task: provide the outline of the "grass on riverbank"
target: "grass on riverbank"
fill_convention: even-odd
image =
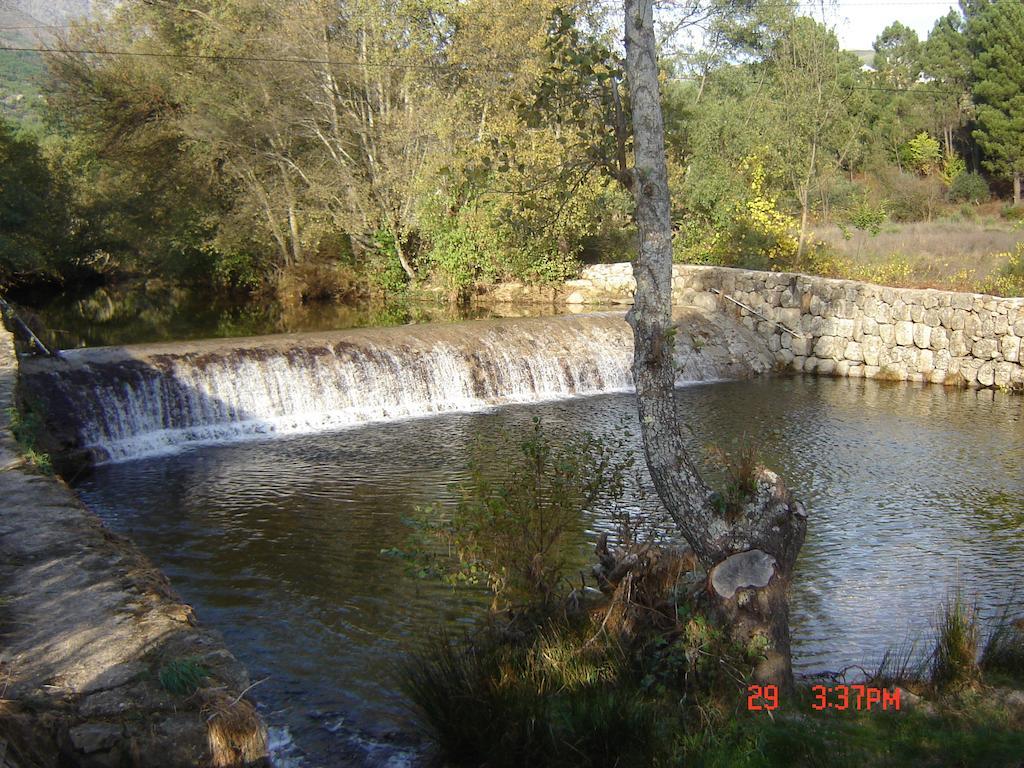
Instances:
[[[436,639],[410,660],[400,675],[424,731],[434,740],[447,764],[502,766],[713,766],[745,768],[891,766],[973,766],[1017,768],[1024,753],[1024,693],[990,686],[989,681],[1020,684],[1024,660],[1024,633],[1010,621],[1001,621],[991,633],[978,666],[979,632],[976,611],[956,594],[940,610],[932,652],[922,660],[905,651],[889,653],[867,682],[879,686],[901,684],[901,711],[816,710],[810,681],[782,698],[773,713],[747,711],[750,657],[725,643],[722,635],[683,602],[676,604],[680,617],[664,630],[630,639],[601,631],[602,610],[533,624],[492,622],[469,639]]]
[[[48,475],[53,474],[53,467],[49,454],[39,450],[36,444],[41,426],[38,416],[31,412],[24,412],[15,407],[11,407],[6,410],[7,422],[22,455],[26,463],[40,472]]]

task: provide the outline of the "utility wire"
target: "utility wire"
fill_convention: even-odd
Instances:
[[[140,57],[251,63],[284,63],[427,70],[432,71],[475,71],[510,75],[515,73],[507,67],[485,67],[453,64],[441,65],[388,62],[364,62],[294,57],[271,57],[248,55],[193,54],[171,52],[109,51],[78,49],[36,48],[13,46],[0,46],[0,51],[14,51],[44,53],[68,53],[82,55]],[[909,93],[917,95],[962,95],[959,91],[941,89],[870,85],[845,85],[839,87],[844,90],[852,90]],[[696,77],[676,77],[671,79],[675,81],[695,82],[701,79]],[[509,62],[509,66],[528,63],[530,59],[523,59]]]
[[[136,57],[255,63],[286,63],[409,69],[463,71],[474,71],[504,74],[513,74],[508,67],[500,68],[496,67],[464,66],[455,64],[441,65],[388,62],[366,62],[323,59],[225,54],[208,54],[169,52],[129,51],[106,51],[100,50],[29,47],[2,45],[0,51],[13,51],[43,53],[66,53],[83,55]],[[509,64],[525,63],[530,60],[524,59]]]
[[[836,11],[845,8],[903,6],[952,6],[956,4],[950,0],[857,0],[852,2],[838,1]],[[60,24],[47,24],[12,26],[0,26],[0,31],[17,31],[47,29],[71,29],[75,26],[75,22]],[[763,2],[743,10],[755,11],[759,9],[787,8],[792,7],[792,3],[786,2]],[[488,11],[485,15],[489,18],[521,18],[523,14],[519,12]],[[290,20],[301,19],[310,20],[329,21],[329,17],[318,15],[314,16],[294,15],[289,14],[286,18]],[[800,7],[805,3],[800,3],[796,10],[804,10]],[[83,17],[84,21],[89,22],[87,18]],[[169,10],[177,10],[172,8],[168,7]]]

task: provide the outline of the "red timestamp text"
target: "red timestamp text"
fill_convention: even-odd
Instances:
[[[818,685],[812,686],[812,709],[820,711],[830,709],[839,711],[852,710],[900,710],[900,695],[902,691],[898,688],[888,689],[856,684],[851,685],[841,684],[833,686]],[[774,685],[749,685],[748,690],[747,707],[748,711],[772,711],[779,707],[779,694],[778,687]]]

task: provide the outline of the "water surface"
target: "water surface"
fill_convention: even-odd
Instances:
[[[330,433],[199,448],[173,456],[104,466],[78,487],[88,502],[116,531],[128,534],[163,569],[203,622],[223,631],[232,650],[262,683],[253,691],[277,736],[288,738],[278,757],[309,766],[402,764],[416,747],[403,702],[390,677],[396,658],[440,625],[470,621],[486,604],[485,596],[415,579],[398,560],[380,556],[380,550],[404,544],[403,517],[418,505],[453,502],[451,484],[463,480],[470,457],[483,455],[498,476],[514,457],[516,447],[495,437],[502,430],[521,437],[538,415],[555,437],[617,429],[623,418],[637,432],[633,396],[617,394],[364,426]],[[1024,398],[992,393],[854,380],[780,378],[689,387],[678,391],[678,402],[694,452],[713,442],[726,445],[745,436],[762,444],[765,462],[780,471],[810,508],[810,524],[793,589],[792,616],[797,667],[805,673],[868,662],[912,632],[925,630],[948,590],[958,583],[989,617],[1009,603],[1024,574]],[[600,513],[585,522],[580,558],[608,520]],[[642,506],[650,516],[662,516],[651,493]],[[480,450],[480,435],[492,447]]]

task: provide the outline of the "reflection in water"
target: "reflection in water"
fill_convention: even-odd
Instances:
[[[61,349],[246,336],[453,321],[489,317],[543,316],[556,313],[553,306],[495,306],[466,308],[415,301],[363,301],[352,303],[317,302],[292,306],[272,300],[256,301],[247,296],[233,297],[203,289],[168,285],[159,281],[102,287],[83,297],[61,294],[46,300],[26,299],[16,305],[40,338],[52,349]]]
[[[534,414],[542,417],[553,436],[615,429],[624,416],[636,428],[632,396],[605,396],[376,425],[340,432],[199,449],[168,458],[101,467],[79,490],[113,528],[129,534],[167,573],[204,622],[219,628],[256,679],[270,677],[255,690],[271,723],[287,730],[307,765],[376,764],[410,742],[402,703],[389,678],[395,658],[441,623],[464,623],[487,603],[481,593],[455,591],[411,577],[399,562],[379,556],[379,550],[404,543],[403,515],[417,505],[454,500],[449,485],[462,479],[479,435],[498,448],[488,459],[497,475],[515,450],[492,437],[501,429],[522,436]],[[762,444],[765,462],[781,471],[811,510],[810,528],[794,584],[793,621],[798,669],[814,672],[869,661],[911,631],[924,631],[947,590],[959,582],[989,617],[1007,603],[1024,573],[1021,500],[1024,495],[1024,399],[993,393],[846,380],[792,378],[710,385],[678,390],[680,411],[692,430],[692,448],[750,437]],[[591,540],[606,523],[599,516],[586,522]],[[653,494],[647,494],[647,512],[659,516]]]

